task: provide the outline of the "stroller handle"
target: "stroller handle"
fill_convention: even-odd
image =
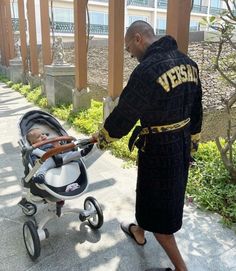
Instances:
[[[59,146],[60,147],[56,147],[52,149],[51,149],[44,154],[40,159],[40,163],[41,161],[42,163],[49,158],[53,156],[62,152],[64,152],[72,149],[76,147],[76,145],[73,141],[72,143],[67,144]]]
[[[90,138],[86,139],[76,140],[68,144],[65,144],[54,148],[49,150],[40,158],[40,162],[42,163],[49,158],[53,156],[62,152],[63,152],[74,149],[75,147],[84,148],[89,145],[92,144],[96,143],[97,142],[93,139],[95,138]],[[59,137],[60,141],[65,137]],[[72,139],[74,139],[73,136]]]
[[[61,141],[65,141],[72,142],[70,141],[75,140],[75,138],[71,136],[61,136],[59,137],[54,137],[43,141],[38,143],[33,144],[32,147],[34,149],[38,148],[46,144],[57,142]]]

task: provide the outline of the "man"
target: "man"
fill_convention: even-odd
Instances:
[[[134,70],[128,82],[121,95],[117,106],[105,121],[103,128],[97,134],[98,145],[101,149],[111,142],[121,138],[129,132],[139,119],[142,126],[135,129],[130,139],[129,146],[132,150],[134,143],[138,148],[138,173],[136,195],[136,216],[137,224],[132,223],[127,225],[121,224],[122,230],[135,240],[138,245],[146,244],[145,231],[153,232],[156,239],[164,249],[175,267],[175,271],[186,271],[187,267],[178,249],[174,235],[182,226],[182,221],[185,189],[187,181],[191,146],[196,149],[200,134],[202,119],[202,93],[197,64],[178,50],[176,42],[171,36],[165,36],[158,40],[151,26],[143,21],[136,21],[129,27],[125,36],[126,49],[132,57],[136,57],[140,63]],[[172,270],[168,268],[162,270]]]

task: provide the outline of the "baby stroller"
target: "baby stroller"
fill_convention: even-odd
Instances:
[[[55,218],[59,217],[63,214],[74,212],[79,214],[79,218],[82,222],[87,221],[92,229],[99,229],[103,224],[103,213],[101,208],[96,199],[90,196],[85,199],[84,204],[84,209],[66,209],[64,206],[62,214],[62,208],[65,201],[79,196],[86,191],[88,184],[88,180],[85,165],[82,158],[48,170],[45,176],[45,183],[39,184],[33,182],[34,175],[41,165],[45,160],[62,152],[79,148],[83,148],[91,144],[95,144],[89,139],[85,139],[77,140],[73,137],[67,135],[66,131],[62,127],[58,121],[51,115],[45,112],[38,110],[33,110],[24,114],[19,123],[20,136],[19,145],[21,149],[22,159],[24,167],[24,176],[21,181],[23,187],[22,200],[17,204],[21,207],[24,214],[29,217],[33,216],[37,211],[37,203],[41,202],[48,204],[48,209],[47,216],[37,223],[35,219],[26,221],[23,226],[23,237],[26,248],[29,255],[32,260],[36,260],[40,255],[41,247],[40,242],[49,237],[48,231],[45,227],[46,223]],[[30,145],[26,138],[27,131],[33,128],[39,128],[48,135],[48,139],[42,142]],[[60,146],[49,150],[33,164],[31,154],[34,149],[51,142],[60,142]],[[66,189],[70,186],[75,189]]]

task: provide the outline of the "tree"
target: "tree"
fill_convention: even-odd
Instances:
[[[216,144],[221,156],[222,161],[227,170],[228,170],[231,177],[231,182],[236,184],[236,168],[234,156],[235,156],[235,149],[234,144],[236,140],[236,132],[232,123],[232,106],[234,106],[236,102],[236,44],[233,39],[236,39],[236,0],[222,0],[225,2],[227,9],[221,12],[219,16],[213,16],[208,19],[203,20],[209,27],[214,30],[219,40],[217,54],[215,58],[214,64],[214,68],[218,71],[222,78],[235,90],[229,99],[223,99],[228,118],[227,119],[228,124],[227,127],[227,135],[224,143],[221,142],[219,137],[216,138]],[[223,52],[226,47],[230,48],[229,52],[223,56]]]

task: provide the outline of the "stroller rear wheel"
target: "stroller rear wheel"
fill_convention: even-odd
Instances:
[[[103,216],[103,212],[99,204],[95,198],[91,197],[87,197],[84,202],[84,207],[85,211],[89,211],[89,213],[91,213],[88,219],[87,219],[91,228],[95,229],[99,229],[103,224],[103,220],[104,220]]]
[[[33,261],[37,259],[40,255],[41,248],[40,241],[36,226],[35,225],[32,221],[28,221],[24,223],[23,228],[23,232],[24,242],[28,253],[30,257]]]

